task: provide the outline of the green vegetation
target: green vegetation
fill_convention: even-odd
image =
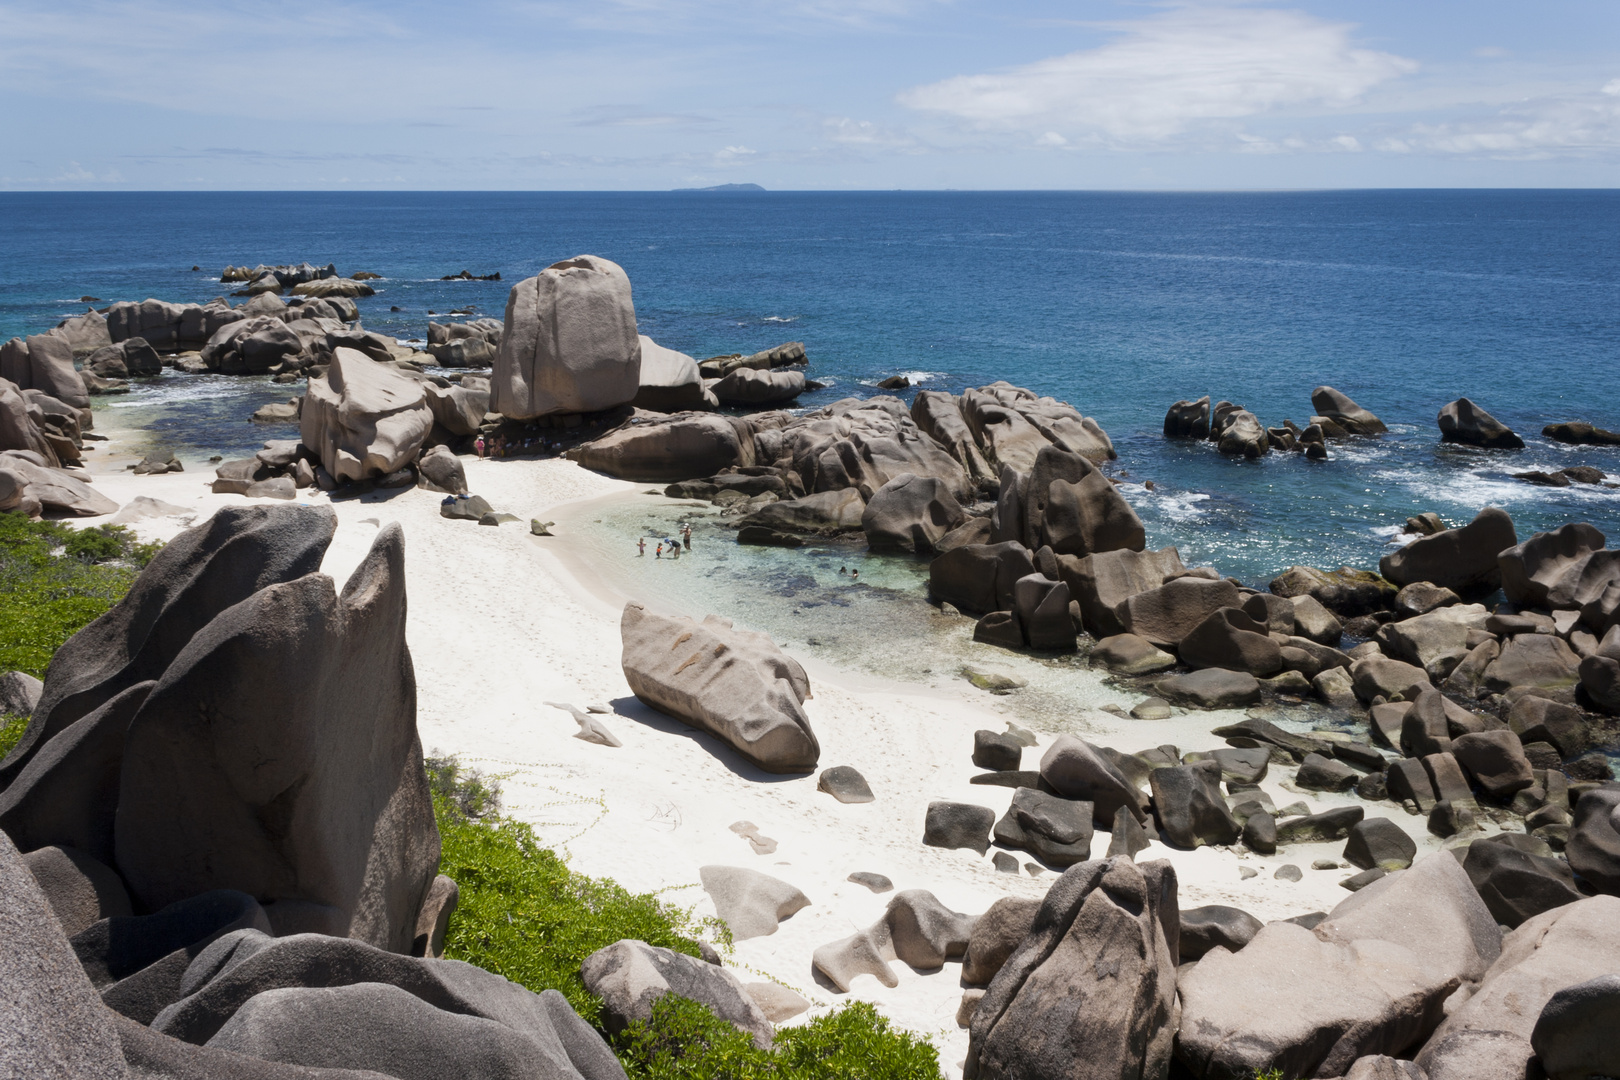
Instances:
[[[25,715],[6,715],[0,717],[0,761],[9,754],[24,733],[29,721],[29,717]]]
[[[139,572],[157,552],[159,544],[143,544],[123,526],[101,526],[80,530],[49,521],[32,521],[18,514],[0,514],[0,671],[19,670],[41,678],[55,650],[82,627],[109,609],[125,594]]]
[[[692,956],[700,955],[696,935],[702,927],[692,915],[649,894],[632,894],[612,881],[574,873],[557,855],[541,846],[528,825],[499,816],[500,781],[461,766],[452,758],[429,758],[427,763],[442,846],[440,870],[459,883],[459,904],[448,926],[444,955],[475,964],[535,990],[558,989],[585,1020],[601,1026],[601,1002],[586,991],[578,973],[585,956],[621,939],[637,939]],[[699,1003],[667,995],[655,1004],[651,1020],[632,1024],[615,1042],[631,1080],[938,1080],[937,1052],[925,1039],[892,1029],[870,1004],[855,1001],[801,1026],[781,1029],[771,1051],[759,1051],[749,1037]]]
[[[617,1041],[621,1061],[632,1080],[873,1080],[939,1080],[937,1053],[926,1040],[891,1028],[870,1003],[854,1001],[805,1025],[780,1029],[770,1052],[757,1049],[750,1037],[700,1004],[668,994],[654,1002],[651,1020],[632,1023]]]

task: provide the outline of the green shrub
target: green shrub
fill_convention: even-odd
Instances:
[[[448,925],[444,955],[475,964],[534,990],[557,989],[588,1022],[599,1023],[600,1002],[585,990],[578,971],[586,956],[621,939],[631,938],[694,956],[700,955],[695,936],[700,927],[692,916],[650,894],[634,895],[609,879],[594,879],[574,872],[553,852],[540,846],[528,824],[496,817],[475,820],[461,812],[459,799],[440,792],[433,797],[442,846],[440,870],[459,884],[459,904]]]
[[[25,715],[5,715],[0,717],[0,761],[9,754],[24,733],[29,721],[29,717]]]
[[[142,543],[122,526],[101,526],[80,531],[51,521],[32,521],[18,514],[0,514],[0,671],[19,670],[41,678],[55,650],[82,627],[106,612],[126,593],[141,568],[154,556],[160,545]]]
[[[933,1080],[940,1076],[936,1051],[925,1039],[892,1029],[869,1002],[854,1001],[801,1026],[781,1028],[770,1052],[757,1049],[752,1039],[702,1005],[670,994],[654,1002],[651,1019],[633,1023],[615,1040],[621,1061],[632,1080]]]
[[[479,770],[464,768],[455,757],[429,756],[424,763],[432,793],[449,801],[463,817],[476,818],[498,815],[501,808],[501,786],[499,777],[488,777]]]

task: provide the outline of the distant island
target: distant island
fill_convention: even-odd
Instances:
[[[766,190],[761,185],[750,183],[730,183],[710,187],[673,189],[676,193],[703,193],[716,192],[725,193],[748,192],[762,192]]]

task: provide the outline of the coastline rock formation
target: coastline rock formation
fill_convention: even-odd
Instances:
[[[820,748],[801,703],[811,696],[808,678],[798,663],[783,653],[766,634],[736,630],[729,620],[711,614],[700,623],[689,618],[655,615],[634,601],[626,605],[621,622],[623,646],[622,667],[631,689],[646,705],[724,740],[755,765],[770,773],[798,773],[814,771]]]
[[[1499,449],[1522,449],[1525,444],[1519,436],[1485,410],[1465,397],[1449,403],[1440,410],[1437,419],[1443,442]]]
[[[1347,435],[1374,435],[1386,433],[1388,428],[1377,416],[1360,406],[1346,395],[1329,386],[1319,386],[1311,392],[1312,405],[1318,415],[1313,415],[1310,422],[1328,427],[1320,422],[1325,419]]]
[[[554,264],[535,276],[519,282],[510,291],[492,382],[492,408],[509,419],[530,420],[556,413],[585,413],[609,409],[632,401],[639,391],[641,352],[629,279],[619,265],[596,256],[584,255]]]
[[[427,327],[427,351],[441,367],[487,368],[493,366],[504,330],[503,322],[491,318],[481,318],[459,323],[442,324],[430,321]]]
[[[995,974],[972,1017],[964,1080],[1010,1076],[1163,1077],[1169,1070],[1176,1032],[1176,996],[1179,932],[1176,873],[1166,860],[1137,865],[1126,856],[1071,866],[1048,891],[1025,938]]]
[[[720,404],[714,393],[705,386],[696,360],[690,356],[661,346],[645,335],[640,335],[641,358],[638,390],[631,403],[633,408],[652,412],[673,413],[689,410],[702,411],[715,409]]]
[[[432,427],[434,419],[421,383],[350,348],[337,348],[326,376],[310,380],[299,420],[302,443],[315,453],[329,474],[339,482],[393,474],[415,460]]]

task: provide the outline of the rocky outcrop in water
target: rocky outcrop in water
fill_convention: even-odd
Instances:
[[[1522,449],[1525,443],[1519,436],[1485,410],[1465,397],[1449,403],[1440,410],[1437,419],[1443,442],[1497,449]]]
[[[713,392],[706,387],[695,359],[685,354],[659,345],[650,338],[643,335],[639,338],[641,346],[641,361],[638,391],[631,403],[634,408],[653,412],[672,413],[690,410],[703,411],[718,408],[718,401]]]

